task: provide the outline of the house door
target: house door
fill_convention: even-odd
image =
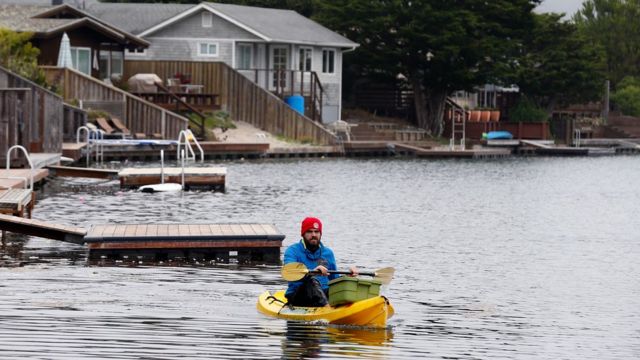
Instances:
[[[277,92],[281,92],[287,88],[288,78],[288,74],[286,71],[288,68],[288,58],[289,60],[288,47],[286,46],[272,46],[271,49],[271,69],[270,80],[271,90],[275,90]]]

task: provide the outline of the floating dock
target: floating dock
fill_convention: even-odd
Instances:
[[[33,175],[33,179],[34,183],[38,183],[44,179],[49,175],[49,171],[46,169],[34,169],[33,171],[29,169],[0,169],[0,189],[19,188],[24,188],[29,186],[30,176]]]
[[[48,166],[47,168],[51,171],[52,175],[59,177],[79,177],[88,178],[107,179],[111,179],[113,180],[118,179],[118,170],[103,169],[85,168],[79,167],[57,166]]]
[[[124,224],[94,225],[84,239],[89,248],[91,259],[102,258],[114,259],[133,258],[151,258],[156,261],[161,260],[174,259],[214,261],[228,262],[232,258],[236,257],[239,262],[263,261],[268,262],[279,262],[281,244],[285,236],[279,233],[275,226],[267,224]]]
[[[509,157],[512,153],[510,149],[503,148],[491,149],[484,148],[460,150],[440,149],[428,149],[397,143],[399,144],[395,144],[395,148],[408,152],[412,152],[416,157],[431,158],[494,158]]]
[[[226,168],[222,167],[197,167],[195,168],[184,168],[184,185],[186,190],[201,189],[208,190],[221,191],[225,191],[226,172]],[[141,186],[161,183],[161,168],[126,168],[117,173],[120,180],[121,188],[137,188]],[[164,182],[182,184],[183,168],[164,168]]]
[[[4,232],[7,231],[57,240],[78,244],[84,244],[84,237],[86,233],[86,229],[49,223],[44,221],[0,214],[0,228],[4,236]]]
[[[5,231],[52,239],[82,245],[87,245],[90,259],[135,260],[141,259],[159,261],[169,260],[230,262],[235,260],[240,263],[254,262],[275,263],[280,262],[280,250],[285,236],[278,231],[274,225],[268,224],[115,224],[93,225],[88,232],[82,228],[60,225],[38,220],[28,219],[0,214],[0,227],[3,244]]]
[[[35,193],[30,189],[8,189],[6,190],[0,190],[0,213],[13,215],[14,216],[24,217],[25,211],[30,219],[31,218],[35,202]]]

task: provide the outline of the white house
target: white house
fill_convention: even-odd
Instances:
[[[355,49],[357,44],[294,11],[204,2],[197,5],[164,4],[103,3],[89,2],[84,11],[110,24],[142,38],[151,44],[145,51],[129,51],[125,53],[125,59],[148,60],[215,61],[226,63],[263,87],[273,91],[283,87],[298,89],[301,83],[308,84],[311,77],[316,75],[323,87],[322,121],[328,123],[340,119],[343,52]],[[286,72],[276,72],[276,70],[290,70]]]

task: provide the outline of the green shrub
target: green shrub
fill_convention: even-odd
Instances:
[[[537,106],[531,101],[525,97],[521,97],[514,107],[510,108],[509,118],[511,122],[545,122],[548,120],[548,116],[547,112],[543,109]]]
[[[97,118],[102,118],[109,119],[111,116],[111,114],[107,112],[102,110],[88,109],[87,112],[88,120],[93,121]]]
[[[634,116],[640,116],[640,79],[633,77],[625,77],[618,85],[617,89],[611,97],[612,101],[623,114]]]
[[[208,112],[204,114],[206,116],[205,121],[205,128],[210,130],[216,128],[220,128],[224,130],[229,129],[235,129],[236,125],[234,123],[230,118],[229,112],[223,111],[217,111],[212,113]],[[187,116],[194,121],[199,123],[201,120],[197,114],[193,113],[189,113]]]

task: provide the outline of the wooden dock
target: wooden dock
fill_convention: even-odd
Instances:
[[[118,179],[118,170],[103,169],[85,168],[79,167],[57,166],[48,166],[47,168],[50,170],[53,176],[62,177],[81,177],[86,178],[109,179]]]
[[[4,232],[7,231],[57,240],[79,244],[84,244],[84,237],[86,233],[85,229],[55,224],[33,219],[27,219],[19,217],[0,214],[0,228],[4,236]]]
[[[512,153],[510,149],[502,148],[483,148],[459,150],[439,149],[427,149],[404,144],[396,143],[395,148],[414,153],[416,157],[433,158],[492,158],[509,157]]]
[[[28,187],[29,183],[29,179],[32,173],[34,178],[34,183],[38,183],[48,176],[49,172],[47,169],[34,169],[33,172],[29,169],[12,169],[8,170],[4,169],[0,169],[0,189],[21,188]]]
[[[237,257],[238,262],[253,262],[257,261],[274,262],[279,262],[280,250],[284,236],[273,225],[267,224],[111,224],[93,226],[84,239],[89,248],[91,259],[105,258],[112,259],[141,258],[157,260],[176,259],[214,261],[228,262],[232,258]]]
[[[75,161],[77,161],[83,157],[83,153],[84,149],[88,144],[85,142],[78,143],[62,143],[62,156],[73,159]]]
[[[8,189],[4,190],[0,190],[0,214],[7,214],[15,216],[24,217],[25,211],[30,219],[32,216],[33,208],[35,204],[35,193],[30,189]]]
[[[226,178],[226,168],[220,167],[197,167],[195,168],[184,168],[185,189],[205,189],[217,191],[224,191]],[[161,168],[127,168],[120,171],[118,174],[120,181],[121,188],[137,188],[141,186],[161,183]],[[182,168],[170,167],[172,168],[164,168],[164,182],[182,184]]]

